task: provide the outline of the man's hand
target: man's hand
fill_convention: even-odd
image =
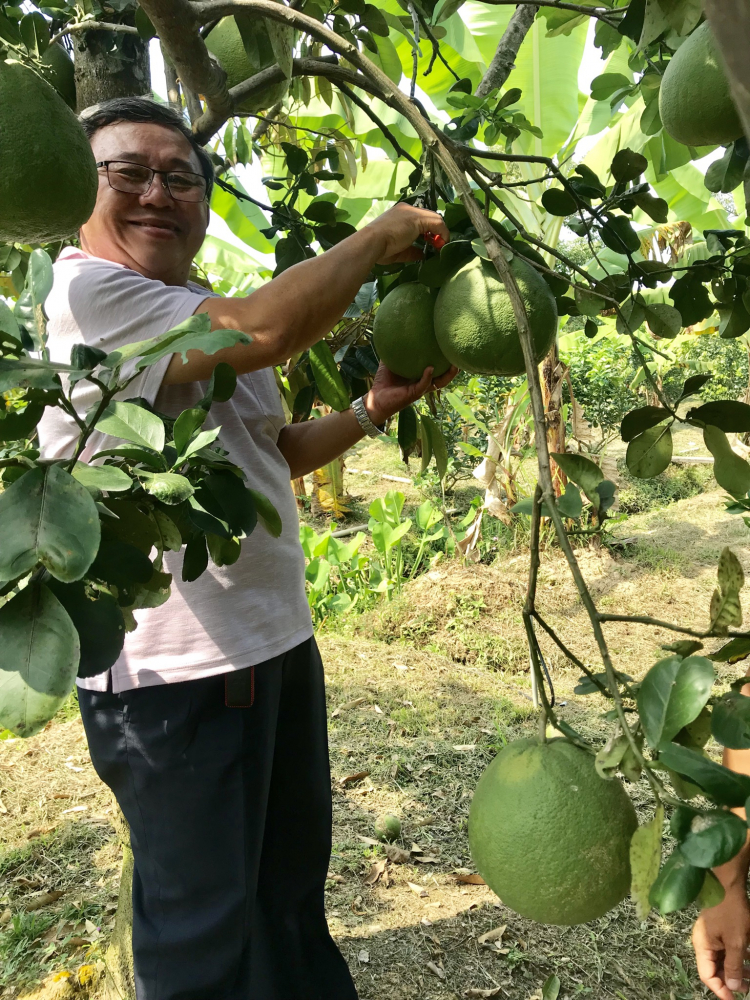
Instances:
[[[720,1000],[734,1000],[734,992],[747,992],[748,969],[747,964],[748,945],[750,941],[750,907],[744,882],[727,888],[724,900],[717,906],[703,910],[696,921],[693,931],[692,940],[695,951],[698,972],[701,980]]]
[[[373,422],[379,426],[392,416],[431,391],[442,388],[450,383],[459,370],[455,366],[433,381],[433,367],[427,367],[419,381],[411,381],[394,374],[381,362],[371,388],[364,401],[367,412]]]
[[[435,212],[414,207],[404,203],[399,203],[380,216],[368,225],[367,229],[377,233],[382,240],[382,250],[377,261],[381,265],[422,259],[423,254],[421,248],[411,246],[419,237],[429,232],[440,235],[447,243],[450,239],[450,234],[441,216]]]

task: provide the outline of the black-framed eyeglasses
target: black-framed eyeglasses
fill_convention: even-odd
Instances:
[[[128,161],[111,160],[97,162],[96,167],[106,169],[108,182],[111,188],[119,192],[140,195],[146,194],[150,189],[156,174],[160,175],[163,184],[172,198],[177,201],[198,203],[205,199],[207,192],[207,182],[204,175],[192,172],[176,170],[164,171]]]

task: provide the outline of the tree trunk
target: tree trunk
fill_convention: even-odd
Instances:
[[[90,106],[116,97],[149,95],[151,90],[151,85],[148,42],[135,35],[103,31],[91,31],[73,34],[77,107],[79,113]]]
[[[562,392],[565,369],[559,358],[557,341],[543,361],[541,384],[547,423],[547,436],[548,446],[551,453],[565,453],[565,426],[562,416]],[[557,496],[562,493],[567,482],[567,478],[560,467],[552,460],[551,467],[554,487]]]
[[[117,910],[114,929],[105,957],[106,974],[103,1000],[136,1000],[133,969],[132,940],[132,891],[133,859],[128,826],[114,799],[114,825],[123,850],[123,858]]]

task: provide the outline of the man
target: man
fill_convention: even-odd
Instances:
[[[133,939],[137,1000],[354,1000],[357,992],[325,922],[323,892],[331,843],[331,808],[323,675],[304,591],[304,565],[290,480],[326,464],[428,390],[448,383],[454,371],[433,384],[429,368],[418,382],[408,384],[381,367],[370,391],[357,408],[286,427],[271,367],[319,341],[342,316],[374,264],[415,258],[414,240],[426,232],[449,236],[440,215],[399,204],[328,252],[291,268],[249,296],[221,299],[188,282],[190,265],[205,236],[213,167],[177,113],[142,98],[128,98],[100,104],[83,118],[100,172],[95,212],[80,232],[80,250],[65,250],[55,264],[55,283],[47,304],[51,357],[63,361],[76,341],[110,350],[164,332],[197,312],[207,312],[214,328],[234,328],[251,335],[252,341],[207,356],[196,350],[149,367],[126,391],[172,416],[200,400],[214,365],[228,361],[240,375],[233,399],[213,407],[209,420],[222,428],[219,441],[282,515],[282,537],[273,540],[259,528],[243,545],[241,558],[234,566],[209,568],[195,583],[181,583],[181,557],[170,555],[165,569],[174,575],[172,598],[162,607],[137,613],[138,629],[127,636],[124,653],[109,673],[80,683],[79,698],[94,767],[114,792],[130,826],[135,863],[133,886]],[[44,420],[39,434],[46,458],[68,455],[78,431],[73,421],[56,410]],[[97,388],[79,384],[73,400],[81,413],[94,402]],[[95,434],[84,458],[112,441]]]
[[[721,1000],[733,1000],[734,993],[746,993],[750,974],[748,963],[748,947],[750,943],[750,906],[748,900],[747,879],[750,866],[750,843],[746,842],[745,847],[729,862],[715,869],[715,873],[724,889],[725,897],[719,905],[702,910],[695,924],[692,936],[698,971],[702,982]],[[725,748],[722,763],[735,772],[750,776],[750,750],[736,750]],[[742,688],[741,694],[750,695],[750,684]],[[745,809],[736,809],[737,814],[745,820]]]

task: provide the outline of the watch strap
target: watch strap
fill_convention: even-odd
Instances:
[[[364,397],[360,397],[352,401],[351,407],[362,430],[370,437],[379,437],[384,431],[373,423],[368,414],[364,402]]]

